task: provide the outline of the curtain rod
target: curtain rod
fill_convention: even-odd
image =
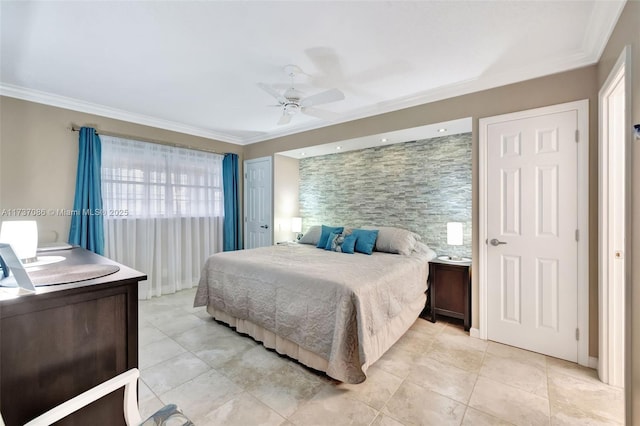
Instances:
[[[109,132],[100,131],[96,130],[96,135],[102,135],[123,138],[162,145],[180,148],[184,148],[199,151],[211,153],[215,153],[220,155],[224,155],[228,153],[220,153],[214,150],[208,150],[203,148],[195,147],[173,143],[164,142],[148,139],[131,136]],[[81,129],[73,125],[69,128],[73,132],[79,132]]]

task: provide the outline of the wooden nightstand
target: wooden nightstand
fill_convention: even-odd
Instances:
[[[436,315],[443,315],[464,320],[464,330],[469,331],[471,323],[471,261],[454,262],[437,258],[429,261],[429,289],[430,295],[429,299],[430,315],[428,318],[431,322],[436,322]]]

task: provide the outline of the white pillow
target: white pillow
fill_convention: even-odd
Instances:
[[[372,230],[377,229],[379,231],[374,250],[381,252],[394,253],[405,255],[409,255],[414,249],[416,242],[422,238],[419,235],[404,229],[392,227],[383,227],[365,226],[361,228]]]
[[[419,241],[415,243],[414,252],[422,254],[425,254],[428,260],[431,260],[437,257],[437,253],[425,244]]]
[[[315,226],[311,226],[298,242],[304,244],[317,245],[321,235],[321,230],[322,232],[321,226],[317,225]]]

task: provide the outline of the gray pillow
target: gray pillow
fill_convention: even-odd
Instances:
[[[321,226],[317,225],[315,226],[311,226],[298,242],[301,244],[306,244],[317,245],[321,235],[321,230],[322,232]]]
[[[378,235],[374,249],[375,251],[408,255],[413,251],[417,241],[421,239],[419,235],[404,229],[392,227],[381,227],[363,226],[362,229],[375,229],[379,230]]]

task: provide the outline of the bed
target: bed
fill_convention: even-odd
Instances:
[[[350,254],[317,248],[315,244],[290,244],[214,254],[205,262],[193,306],[205,306],[210,315],[263,343],[263,345],[295,359],[338,380],[349,383],[359,383],[365,380],[367,368],[383,355],[406,331],[415,321],[424,307],[427,287],[428,262],[436,254],[415,238],[409,250],[404,244],[404,254],[384,252],[385,242],[394,242],[387,237],[398,236],[394,227],[386,233],[381,229],[376,248],[370,255],[358,253]]]

